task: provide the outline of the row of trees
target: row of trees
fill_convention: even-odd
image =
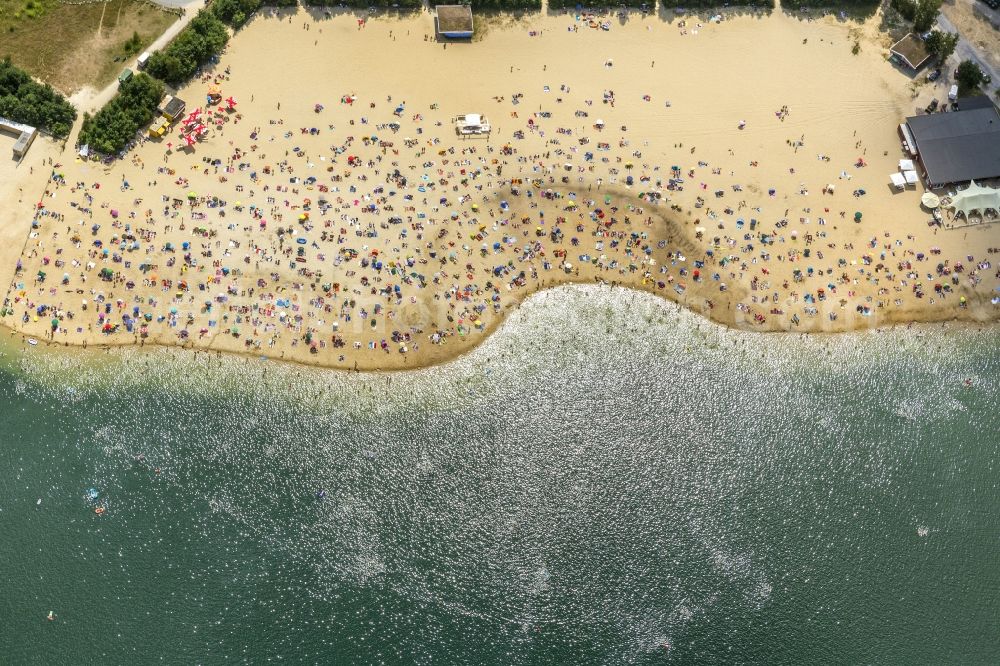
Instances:
[[[724,1],[726,0],[661,0],[661,6],[665,8],[706,8],[727,6],[731,4],[735,6],[772,9],[776,6],[774,0],[740,0],[730,3]],[[787,3],[783,2],[783,6]]]
[[[228,25],[235,29],[242,27],[261,6],[293,7],[298,4],[298,0],[268,0],[264,2],[260,0],[213,0],[210,6],[214,15]]]
[[[873,13],[881,3],[881,0],[840,0],[836,2],[832,2],[829,0],[782,0],[782,8],[788,10],[796,10],[804,8],[842,8],[862,11],[866,13]]]
[[[469,4],[475,10],[500,11],[541,11],[541,0],[465,0],[464,4]]]
[[[228,42],[229,34],[225,24],[210,10],[202,10],[191,22],[165,49],[153,53],[149,59],[146,70],[152,76],[160,79],[175,87],[180,85],[194,75],[198,68],[220,53]]]
[[[356,9],[365,9],[369,7],[377,7],[383,9],[394,9],[406,11],[412,11],[419,10],[422,6],[421,0],[303,0],[303,5],[315,7],[338,7],[342,5]]]
[[[152,121],[158,104],[164,93],[163,84],[145,73],[139,73],[121,86],[117,95],[94,116],[85,114],[78,141],[103,154],[111,155],[116,154],[123,150],[140,129]]]
[[[743,7],[751,7],[773,9],[775,5],[774,0],[740,0],[730,3],[725,0],[659,0],[663,9],[684,8],[706,8],[727,6],[731,4]],[[655,0],[624,0],[612,3],[607,0],[549,0],[548,9],[558,9],[573,8],[579,5],[589,8],[603,8],[624,6],[634,8],[646,8],[652,12],[655,5]],[[506,7],[498,7],[502,10]]]
[[[8,57],[0,61],[0,115],[16,122],[27,124],[44,130],[56,137],[61,138],[67,136],[77,115],[75,109],[67,100],[48,85],[36,82],[28,73],[13,65]]]

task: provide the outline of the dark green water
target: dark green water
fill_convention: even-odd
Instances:
[[[333,664],[1000,663],[1000,332],[927,328],[806,340],[726,332],[651,298],[589,288],[556,290],[530,301],[508,326],[475,353],[443,368],[388,377],[321,372],[264,362],[161,352],[68,356],[36,349],[6,351],[0,361],[0,558],[5,573],[0,591],[0,662],[15,664],[261,663],[271,661]]]

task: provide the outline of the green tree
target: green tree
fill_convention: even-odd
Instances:
[[[225,25],[212,10],[202,10],[191,22],[166,48],[150,57],[147,69],[148,73],[174,86],[178,86],[194,75],[198,68],[222,51],[228,41],[229,34]],[[224,8],[223,12],[229,11]]]
[[[258,10],[261,4],[260,0],[214,0],[211,6],[213,14],[222,21],[236,29],[240,28],[249,18],[254,13]]]
[[[180,81],[184,78],[180,62],[176,56],[162,51],[157,51],[151,55],[147,64],[147,71],[150,75],[167,82]]]
[[[117,95],[94,116],[85,115],[78,141],[81,145],[86,144],[99,153],[113,155],[124,149],[142,127],[152,120],[159,101],[163,94],[163,84],[145,73],[140,73],[121,86]]]
[[[38,127],[60,138],[68,134],[76,117],[76,111],[68,101],[46,84],[40,84],[24,71],[14,66],[8,58],[0,61],[0,115],[15,121]]]
[[[933,30],[925,41],[926,48],[929,54],[941,63],[945,62],[954,52],[959,39],[958,33],[950,33]]]
[[[934,23],[939,12],[943,0],[917,0],[913,20],[914,22],[913,26],[915,31],[922,33],[930,29]]]
[[[963,97],[976,92],[980,86],[988,81],[987,77],[977,63],[970,60],[964,60],[959,65],[957,69],[956,80],[959,86],[959,95]]]
[[[916,4],[915,0],[891,0],[890,4],[906,21],[913,21],[916,13]]]

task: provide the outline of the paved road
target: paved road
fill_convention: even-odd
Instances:
[[[955,52],[948,62],[946,76],[950,79],[952,71],[961,61],[970,60],[979,64],[983,71],[992,77],[991,89],[1000,85],[1000,70],[994,67],[979,53],[977,48],[960,35]],[[943,13],[938,13],[937,26],[939,30],[954,33],[960,32]]]
[[[996,29],[1000,30],[1000,8],[996,9],[992,9],[979,0],[964,0],[971,7],[974,14],[980,14],[988,20]]]

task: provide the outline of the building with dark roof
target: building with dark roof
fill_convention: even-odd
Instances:
[[[907,142],[912,137],[913,146],[923,167],[929,186],[934,188],[953,183],[966,183],[973,180],[983,180],[1000,177],[1000,114],[989,98],[958,100],[958,111],[908,117],[904,126],[904,136],[908,133]]]
[[[167,94],[161,102],[157,110],[167,119],[172,122],[176,120],[183,114],[185,107],[185,103],[182,99]]]

